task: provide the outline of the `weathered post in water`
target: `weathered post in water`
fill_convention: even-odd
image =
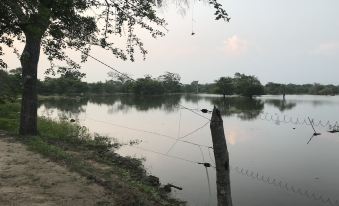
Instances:
[[[230,176],[229,157],[224,131],[223,125],[223,121],[219,110],[214,106],[210,126],[212,137],[216,168],[216,176],[217,194],[218,206],[232,206],[231,190],[230,183]]]

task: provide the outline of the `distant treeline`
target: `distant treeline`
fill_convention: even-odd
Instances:
[[[268,94],[284,94],[282,93],[289,94],[302,94],[323,95],[334,95],[339,94],[339,85],[331,85],[333,84],[326,85],[322,85],[318,83],[310,84],[304,84],[300,85],[294,84],[281,84],[269,82],[265,86],[265,93]]]
[[[338,95],[339,93],[339,85],[327,84],[329,85],[323,85],[318,83],[310,84],[300,84],[302,85],[294,84],[283,84],[270,82],[265,85],[264,86],[264,94],[276,95],[289,94],[296,94],[325,95]],[[219,91],[218,92],[219,88],[216,83],[211,83],[213,84],[199,84],[198,87],[199,88],[198,92],[201,93],[222,94],[223,93]],[[183,85],[185,86],[188,93],[192,93],[196,91],[192,85]]]
[[[39,80],[37,85],[39,94],[44,95],[74,95],[97,94],[132,93],[139,95],[159,95],[167,93],[204,93],[228,95],[233,95],[235,94],[247,97],[251,97],[255,95],[270,94],[278,95],[279,94],[303,94],[326,95],[332,95],[339,94],[339,86],[332,85],[310,84],[297,85],[295,84],[280,84],[270,82],[263,86],[256,76],[254,76],[237,73],[232,77],[222,77],[209,84],[201,84],[197,81],[194,81],[190,84],[182,84],[180,75],[174,73],[168,72],[155,78],[149,75],[135,80],[130,79],[127,75],[118,75],[114,73],[109,73],[110,80],[104,82],[88,83],[81,80],[86,76],[78,70],[60,67],[57,71],[60,76],[56,78],[47,77],[42,81]],[[20,94],[22,82],[21,69],[9,70],[11,71],[0,70],[0,101],[6,99],[12,99]]]

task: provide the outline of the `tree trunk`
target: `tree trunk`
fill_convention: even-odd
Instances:
[[[20,135],[37,135],[37,90],[37,70],[39,59],[40,53],[41,35],[36,35],[26,34],[26,44],[21,57],[22,73],[23,88],[21,110],[20,123],[20,127],[19,131]]]
[[[217,194],[218,206],[232,206],[231,190],[230,181],[230,176],[229,157],[224,131],[223,125],[223,121],[219,110],[215,107],[214,107],[211,120],[210,126],[212,137],[216,168],[216,174],[217,178],[216,182],[217,186]]]

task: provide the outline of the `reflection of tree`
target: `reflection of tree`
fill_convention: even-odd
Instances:
[[[114,105],[116,102],[120,100],[121,96],[119,95],[111,95],[109,96],[90,96],[89,98],[89,102],[94,104],[101,105],[103,104],[108,105]]]
[[[223,116],[228,116],[237,115],[240,119],[247,120],[255,119],[260,114],[264,107],[264,103],[260,100],[240,97],[233,97],[223,98],[219,96],[182,95],[177,94],[175,95],[142,96],[132,95],[123,95],[101,96],[95,96],[77,99],[75,98],[49,98],[40,101],[40,104],[45,106],[48,109],[53,109],[55,108],[66,114],[71,114],[76,115],[86,110],[82,107],[88,102],[99,105],[106,105],[110,107],[108,111],[109,113],[122,112],[120,111],[127,112],[132,109],[139,111],[158,110],[163,110],[167,112],[172,112],[177,109],[182,98],[187,102],[193,102],[206,101],[213,105],[217,106],[220,110]]]
[[[170,95],[148,96],[126,95],[113,95],[111,96],[96,96],[81,98],[49,98],[40,100],[40,106],[44,105],[48,109],[57,109],[65,113],[69,113],[78,114],[85,111],[83,107],[88,102],[99,105],[105,105],[112,106],[109,111],[111,113],[122,111],[127,111],[134,108],[139,111],[147,111],[151,109],[159,109],[164,110],[167,112],[171,112],[175,110],[178,106],[181,99],[181,95]]]
[[[44,106],[48,109],[55,109],[55,108],[61,111],[62,112],[67,112],[69,113],[78,114],[85,111],[86,110],[82,107],[85,105],[87,105],[88,99],[86,98],[47,98],[49,99],[45,99],[39,100],[39,106]]]
[[[272,105],[276,107],[282,112],[286,110],[290,110],[296,106],[296,103],[290,102],[286,102],[286,100],[272,99],[269,99],[265,100],[265,102],[266,103],[270,105]]]
[[[182,98],[184,98],[186,102],[198,103],[202,98],[202,96],[194,94],[186,94],[182,96],[184,97]]]
[[[152,109],[162,109],[168,112],[174,111],[175,109],[178,105],[180,101],[181,97],[181,95],[169,95],[149,96],[145,96],[125,95],[127,96],[122,96],[120,97],[120,101],[122,105],[127,106],[131,108],[134,108],[139,111],[146,111]]]
[[[181,99],[181,95],[161,95],[149,96],[127,95],[113,95],[115,96],[93,97],[90,98],[90,102],[96,104],[100,104],[98,105],[105,104],[113,107],[108,111],[111,113],[122,111],[128,112],[127,111],[134,108],[139,111],[147,111],[151,109],[162,109],[168,112],[174,111],[178,105]]]
[[[223,116],[231,116],[235,114],[241,119],[244,120],[249,120],[257,118],[264,108],[264,104],[261,100],[245,98],[241,97],[217,98],[215,97],[210,99],[211,103],[212,104],[218,107],[220,111]]]

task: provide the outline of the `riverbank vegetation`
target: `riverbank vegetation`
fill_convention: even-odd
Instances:
[[[118,75],[114,73],[109,73],[109,80],[102,82],[88,83],[82,80],[86,76],[78,70],[70,68],[64,68],[62,67],[58,69],[59,77],[47,77],[42,81],[38,80],[38,93],[41,95],[89,95],[93,94],[100,95],[107,95],[119,93],[128,93],[140,95],[159,95],[169,93],[202,93],[228,95],[238,95],[247,97],[251,97],[255,95],[272,94],[272,95],[289,94],[333,95],[339,94],[339,85],[324,85],[316,83],[312,84],[283,84],[270,82],[265,85],[262,84],[258,78],[254,76],[237,73],[232,77],[221,77],[212,83],[201,84],[197,81],[194,81],[190,84],[185,84],[181,82],[181,78],[179,74],[168,72],[155,78],[150,75],[134,80],[125,75]],[[0,99],[12,99],[20,93],[22,85],[18,84],[21,80],[21,68],[8,71],[0,70]]]
[[[123,157],[114,152],[117,149],[123,145],[108,137],[101,136],[97,134],[91,135],[87,129],[74,122],[69,121],[68,119],[54,120],[42,117],[38,118],[38,136],[30,138],[19,137],[17,134],[19,125],[19,118],[20,104],[16,103],[7,103],[5,104],[0,104],[0,130],[4,130],[17,137],[15,140],[27,145],[30,150],[37,152],[62,165],[84,176],[89,180],[103,186],[109,192],[114,193],[117,198],[118,205],[184,205],[184,202],[179,201],[170,197],[169,192],[169,186],[162,186],[158,178],[147,173],[143,166],[143,160],[129,157]],[[133,142],[125,144],[135,144]]]

